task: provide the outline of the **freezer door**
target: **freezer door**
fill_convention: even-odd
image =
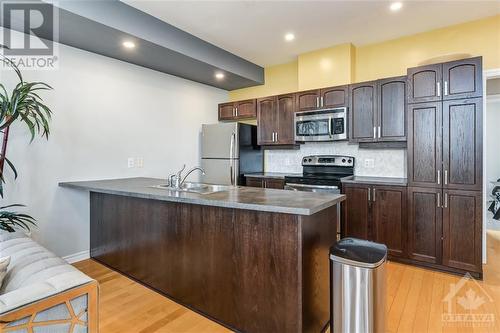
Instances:
[[[215,158],[220,159],[239,158],[238,129],[238,123],[221,123],[219,124],[206,124],[202,125],[201,152],[202,158]]]
[[[205,171],[205,175],[202,175],[201,181],[208,184],[231,185],[238,185],[237,181],[239,173],[239,159],[202,159],[202,167]]]

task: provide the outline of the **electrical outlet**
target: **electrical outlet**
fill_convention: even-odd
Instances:
[[[128,168],[134,168],[135,164],[134,158],[133,157],[129,157],[127,160],[127,164]]]
[[[135,163],[138,168],[143,168],[144,166],[144,162],[143,157],[137,157],[136,159],[136,163]]]
[[[365,158],[364,163],[365,168],[374,168],[375,166],[374,159],[366,159]]]

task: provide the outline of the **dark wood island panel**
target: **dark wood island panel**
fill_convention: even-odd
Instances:
[[[309,216],[253,211],[155,200],[91,192],[91,257],[234,330],[248,332],[319,332],[329,321],[329,265],[328,252],[336,237],[336,205]]]

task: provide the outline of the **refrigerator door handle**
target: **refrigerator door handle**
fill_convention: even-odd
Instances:
[[[234,172],[233,168],[234,158],[234,152],[236,135],[234,132],[231,134],[230,147],[230,157],[229,161],[230,167],[230,181],[231,185],[234,185]]]

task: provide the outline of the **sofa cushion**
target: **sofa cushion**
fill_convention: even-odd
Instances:
[[[0,258],[0,287],[2,286],[3,280],[7,272],[7,268],[10,263],[10,257],[2,257],[4,258]]]
[[[10,256],[11,260],[6,276],[0,289],[0,315],[17,308],[81,285],[93,281],[93,280],[63,260],[41,246],[21,232],[12,233],[0,232],[0,257]]]

